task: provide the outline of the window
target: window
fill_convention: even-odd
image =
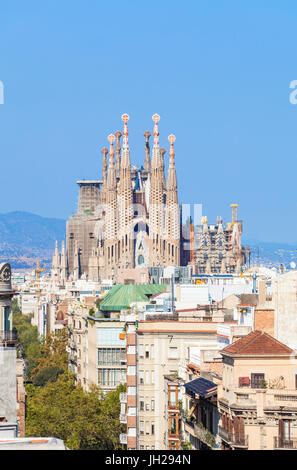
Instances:
[[[146,379],[146,384],[149,384],[150,383],[149,378],[149,371],[146,371],[145,375]]]
[[[110,387],[115,387],[126,381],[126,377],[125,370],[123,369],[98,369],[98,385]]]
[[[149,345],[145,345],[145,358],[149,358]]]
[[[151,427],[151,434],[154,435],[155,433],[155,424],[156,423],[152,422]]]
[[[169,419],[170,423],[170,435],[176,435],[177,431],[177,419],[175,414],[171,414]]]
[[[140,384],[144,384],[144,371],[140,371],[139,374],[139,382]]]
[[[263,384],[265,376],[264,374],[258,374],[260,373],[254,374],[252,372],[251,377],[251,388],[263,388],[264,384]]]
[[[136,366],[128,366],[127,369],[127,375],[136,375]]]
[[[140,399],[140,411],[144,411],[144,400],[142,399]]]
[[[135,396],[136,394],[136,387],[134,386],[129,386],[127,391],[128,395]]]
[[[128,436],[132,437],[136,437],[136,428],[128,428]]]
[[[131,334],[129,333],[135,333],[136,330],[135,325],[130,325],[132,324],[128,325],[127,332],[127,333]]]
[[[144,259],[143,255],[140,255],[138,258],[138,265],[140,265],[144,264]]]
[[[149,435],[150,429],[150,424],[151,423],[147,422],[145,424],[146,431],[146,435]]]
[[[153,398],[151,401],[151,410],[154,411],[155,409],[155,401]]]
[[[153,385],[155,382],[155,373],[153,370],[151,373],[151,381]]]
[[[142,357],[140,358],[144,357],[144,351],[143,344],[139,344],[139,357]]]
[[[146,411],[150,411],[149,400],[147,396],[146,399]]]
[[[168,358],[171,359],[178,359],[178,348],[176,347],[169,347],[169,351]]]
[[[125,349],[121,348],[98,348],[98,365],[121,365],[121,364],[125,359]]]
[[[134,346],[128,346],[127,350],[127,354],[136,354],[136,347]]]
[[[4,331],[10,331],[11,324],[10,317],[10,307],[6,306],[4,308]]]
[[[128,416],[136,416],[136,407],[129,407],[128,410]]]
[[[153,360],[154,358],[154,345],[151,345],[151,356]]]

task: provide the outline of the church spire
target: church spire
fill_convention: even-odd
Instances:
[[[102,182],[103,180],[102,189],[102,203],[105,203],[106,195],[107,174],[107,159],[108,149],[104,147],[101,152],[103,155],[102,174]]]
[[[104,147],[101,151],[102,155],[103,155],[102,172],[102,176],[103,184],[106,184],[107,176],[107,159],[108,149]]]
[[[164,156],[166,152],[167,151],[163,148],[160,149],[161,159],[161,173],[163,186],[164,190],[166,188],[165,173],[165,167]]]
[[[61,259],[61,279],[64,281],[66,281],[67,277],[67,259],[66,255],[65,244],[64,239],[62,242]]]
[[[123,139],[123,148],[125,148],[125,149],[129,147],[128,144],[128,129],[127,122],[128,122],[130,118],[128,114],[123,114],[122,117],[123,122],[124,122]]]
[[[176,138],[173,134],[168,137],[170,144],[169,165],[167,182],[166,203],[166,224],[168,245],[167,260],[168,264],[171,265],[179,266],[180,260],[180,217],[177,190],[177,182],[175,164],[174,158],[175,156],[174,143]]]
[[[177,202],[177,180],[176,176],[175,159],[175,154],[174,143],[176,139],[176,137],[175,136],[171,134],[168,138],[168,139],[170,143],[169,166],[168,172],[167,187],[167,191],[168,191],[172,192],[172,196],[174,200],[172,198],[172,202]]]
[[[54,252],[52,265],[51,276],[52,280],[57,281],[61,280],[60,279],[60,258],[58,248],[58,241],[56,241],[55,248],[55,252]]]
[[[53,257],[52,268],[58,270],[60,269],[60,260],[58,248],[58,241],[56,241],[54,254]]]
[[[158,114],[154,114],[154,116],[152,118],[155,123],[154,130],[154,146],[159,146],[159,134],[158,123],[160,119],[160,116]]]
[[[133,207],[133,197],[131,173],[130,155],[130,151],[128,143],[128,128],[127,123],[129,119],[128,114],[123,114],[122,119],[124,123],[122,153],[120,179],[118,189],[118,211],[119,215],[118,230],[118,234],[121,240],[122,247],[126,247],[124,251],[122,248],[120,263],[122,267],[129,268],[134,267],[134,263],[132,231],[132,222],[134,212]]]
[[[116,162],[115,164],[116,172],[119,173],[121,165],[121,146],[120,139],[122,135],[123,134],[119,131],[118,130],[115,134],[116,140]]]
[[[151,166],[150,157],[150,149],[149,140],[151,136],[151,133],[148,131],[146,131],[144,135],[145,137],[145,158],[144,169],[148,171],[150,171]]]
[[[107,189],[110,189],[115,190],[116,188],[115,165],[114,167],[114,148],[113,144],[115,140],[115,136],[112,134],[108,135],[108,140],[110,144],[109,157],[109,165],[107,179]]]

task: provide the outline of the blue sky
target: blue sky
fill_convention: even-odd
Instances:
[[[2,0],[0,16],[0,79],[5,85],[5,102],[0,107],[0,123],[1,187],[0,212],[23,210],[46,216],[66,218],[76,210],[77,196],[76,179],[101,177],[101,149],[107,145],[107,134],[122,129],[121,115],[126,112],[130,115],[129,134],[132,161],[140,165],[144,160],[144,131],[153,129],[152,114],[160,114],[160,144],[169,149],[167,137],[171,132],[176,135],[176,162],[181,203],[203,203],[203,211],[211,223],[220,214],[226,222],[230,217],[230,203],[239,203],[239,216],[243,219],[245,237],[266,241],[297,242],[296,194],[297,146],[297,106],[289,103],[290,82],[297,79],[297,1],[252,1],[212,0],[143,2],[130,0],[101,2],[97,0],[28,1]]]

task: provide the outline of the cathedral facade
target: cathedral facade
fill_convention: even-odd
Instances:
[[[144,164],[139,168],[131,163],[128,135],[128,127],[129,116],[125,113],[121,118],[124,124],[123,133],[118,131],[108,136],[108,148],[102,148],[102,180],[83,180],[77,182],[80,188],[77,213],[71,216],[66,228],[66,247],[63,241],[60,255],[57,242],[53,259],[52,272],[52,280],[63,283],[69,280],[87,279],[97,281],[110,279],[116,282],[121,282],[134,277],[135,282],[151,282],[149,272],[161,272],[164,266],[188,266],[191,275],[240,274],[243,266],[249,266],[249,250],[241,246],[242,221],[237,220],[237,204],[232,204],[232,221],[223,226],[222,218],[218,217],[216,225],[209,225],[205,216],[195,227],[191,222],[187,223],[186,231],[182,223],[182,207],[179,203],[175,161],[174,134],[168,137],[170,146],[168,170],[166,176],[164,157],[167,150],[160,148],[159,137],[159,116],[154,114],[153,143],[152,151],[150,147],[150,131],[144,132]]]
[[[154,124],[152,152],[150,148],[150,131],[145,132],[145,149],[144,164],[139,168],[131,164],[128,136],[128,126],[129,116],[125,113],[122,118],[124,124],[123,133],[117,132],[108,136],[109,149],[103,148],[102,180],[79,181],[80,190],[77,214],[73,215],[67,223],[66,238],[67,247],[63,247],[60,259],[57,245],[55,251],[52,276],[59,278],[70,278],[74,280],[84,278],[96,281],[103,279],[116,279],[118,270],[130,270],[136,268],[145,268],[157,266],[180,266],[180,213],[175,163],[174,134],[168,137],[170,145],[168,171],[166,179],[164,161],[165,149],[160,147],[158,125],[160,118],[156,113],[153,117]]]

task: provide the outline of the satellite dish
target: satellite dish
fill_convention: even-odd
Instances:
[[[295,262],[291,262],[290,265],[291,268],[294,269],[296,268],[296,263]]]

